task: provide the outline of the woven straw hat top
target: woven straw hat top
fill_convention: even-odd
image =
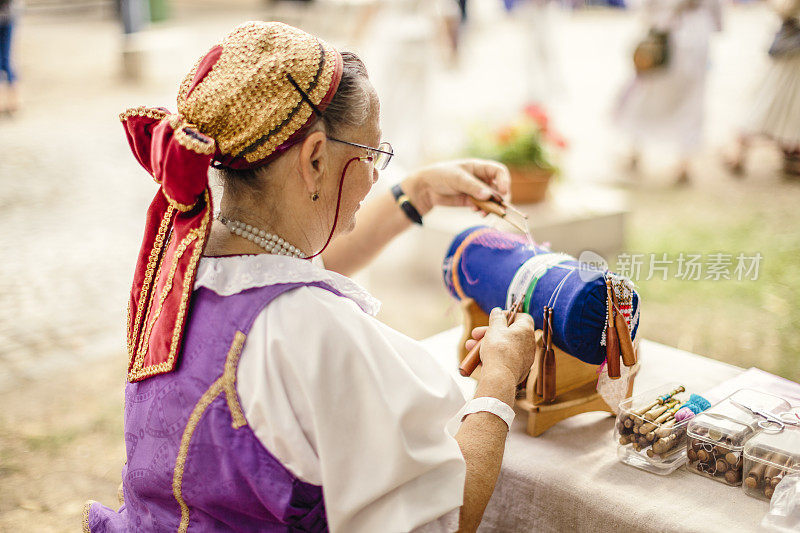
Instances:
[[[178,111],[187,121],[217,143],[216,159],[226,166],[241,168],[256,166],[271,156],[291,138],[296,137],[313,121],[313,110],[304,100],[304,95],[290,82],[290,77],[317,107],[323,110],[333,97],[341,77],[342,63],[341,55],[327,43],[303,31],[279,22],[253,22],[239,25],[208,53],[199,60],[181,84],[178,97]]]

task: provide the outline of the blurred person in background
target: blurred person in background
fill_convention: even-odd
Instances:
[[[549,0],[503,0],[506,11],[517,20],[521,19],[524,25],[524,41],[523,51],[525,75],[525,97],[527,102],[550,102],[558,96],[566,93],[565,84],[556,53],[558,44],[556,37],[560,30],[557,18],[553,15],[557,5]]]
[[[644,0],[642,11],[648,38],[659,35],[666,51],[665,62],[637,72],[634,78],[624,87],[616,107],[615,120],[632,145],[631,170],[637,170],[642,145],[649,143],[668,145],[677,150],[679,161],[676,184],[687,184],[690,178],[690,157],[703,143],[704,106],[709,42],[712,33],[721,30],[721,7],[718,0]]]
[[[457,67],[459,62],[462,45],[464,30],[468,20],[467,0],[438,0],[433,2],[425,1],[426,4],[435,4],[440,13],[439,17],[444,30],[448,65],[453,68]]]
[[[18,110],[19,104],[17,85],[17,78],[12,66],[11,56],[13,35],[18,9],[16,0],[0,0],[0,72],[4,78],[0,83],[4,82],[0,87],[0,113],[12,113]]]
[[[731,171],[738,176],[743,175],[751,139],[756,136],[763,136],[774,142],[782,150],[784,163],[783,168],[784,174],[787,178],[800,179],[800,0],[770,0],[770,4],[781,20],[781,27],[777,34],[769,51],[770,63],[755,95],[753,106],[743,134],[739,138],[738,150],[732,159],[726,161]]]
[[[524,314],[509,327],[501,310],[492,310],[489,326],[475,329],[469,348],[482,338],[482,374],[473,400],[466,402],[454,378],[420,344],[373,318],[380,304],[347,276],[365,265],[389,241],[438,205],[467,206],[469,196],[485,199],[509,191],[508,169],[490,161],[468,160],[425,167],[362,207],[363,200],[394,153],[381,136],[378,99],[361,60],[285,23],[248,22],[238,27],[200,59],[180,85],[177,115],[162,108],[133,108],[121,116],[133,154],[160,186],[150,207],[131,294],[128,325],[128,379],[125,396],[126,455],[118,511],[90,501],[84,508],[84,531],[246,530],[363,532],[476,530],[496,482],[511,421],[516,388],[532,365],[533,320]],[[224,191],[215,216],[208,181],[209,166],[217,167]]]

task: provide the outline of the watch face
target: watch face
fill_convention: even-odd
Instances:
[[[400,196],[404,195],[401,187],[400,184],[395,184],[397,185],[392,186],[391,191],[396,201]]]

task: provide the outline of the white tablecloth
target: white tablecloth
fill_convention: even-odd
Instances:
[[[564,531],[606,532],[724,532],[759,531],[758,525],[768,510],[768,503],[745,495],[742,490],[693,474],[682,467],[668,476],[660,476],[620,463],[616,454],[616,444],[612,439],[614,418],[604,413],[585,413],[561,422],[536,439],[525,433],[526,413],[519,412],[507,441],[501,474],[480,528],[484,532],[559,532]],[[673,381],[684,384],[690,391],[704,391],[742,372],[740,368],[652,342],[643,341],[640,346],[641,367],[633,394]],[[456,346],[460,337],[460,328],[455,328],[426,339],[424,343],[435,357],[457,375]],[[466,391],[475,386],[470,379],[458,377]]]

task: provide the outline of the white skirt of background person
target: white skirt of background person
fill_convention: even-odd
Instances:
[[[561,8],[555,3],[548,0],[526,0],[517,2],[511,14],[514,19],[519,20],[524,24],[524,44],[522,52],[524,60],[525,84],[525,97],[527,102],[549,103],[568,95],[562,66],[559,62],[558,50],[559,20],[556,11]]]
[[[463,497],[465,462],[453,436],[465,399],[454,379],[419,343],[373,318],[381,304],[351,279],[326,270],[306,260],[263,254],[201,259],[194,288],[205,287],[221,295],[232,295],[250,288],[285,283],[323,281],[343,294],[344,298],[317,287],[303,287],[280,295],[257,317],[245,342],[237,372],[237,389],[247,422],[263,445],[293,474],[305,482],[322,486],[328,522],[332,532],[456,531]]]
[[[776,141],[783,147],[794,149],[800,148],[800,51],[793,55],[770,59],[766,72],[762,78],[757,91],[746,128],[751,133],[765,135]],[[781,8],[787,13],[793,13],[793,17],[800,17],[800,0],[783,0]]]
[[[645,22],[640,31],[642,38],[650,27],[670,30],[670,55],[667,67],[634,78],[624,86],[616,107],[615,117],[618,128],[635,144],[654,142],[671,145],[684,155],[698,148],[703,141],[703,121],[709,42],[712,33],[721,29],[721,10],[718,0],[698,0],[698,5],[693,9],[675,16],[675,9],[680,0],[646,0],[642,6]],[[633,70],[632,58],[629,62]]]

